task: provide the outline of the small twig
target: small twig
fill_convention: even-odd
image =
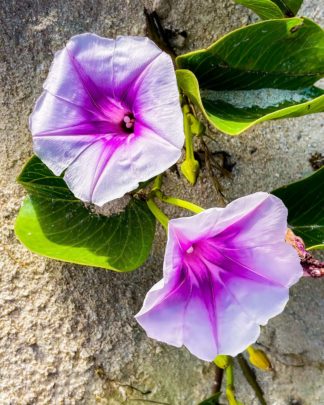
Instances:
[[[99,378],[107,382],[118,385],[118,386],[123,387],[129,388],[133,390],[138,392],[143,395],[148,395],[152,393],[152,391],[150,390],[145,390],[145,391],[130,384],[126,383],[121,383],[118,381],[114,379],[112,379],[107,376],[105,371],[102,366],[98,366],[95,371]]]
[[[157,404],[166,405],[170,405],[170,403],[156,401],[154,400],[145,399],[137,398],[129,398],[128,401],[139,401],[152,403]]]
[[[138,392],[143,395],[148,395],[152,393],[152,391],[150,390],[143,391],[140,389],[132,385],[128,384],[119,384],[119,386],[129,388],[133,390]]]
[[[222,188],[218,180],[214,175],[213,170],[211,166],[211,162],[210,155],[208,148],[202,137],[199,139],[201,140],[201,144],[205,154],[205,161],[207,170],[212,181],[215,189],[219,195],[221,200],[222,206],[224,207],[226,206],[226,202],[223,194],[222,193]]]
[[[267,405],[266,400],[265,400],[263,391],[256,379],[254,372],[250,367],[248,363],[241,353],[237,357],[238,362],[243,374],[247,381],[254,391],[256,396],[262,405]]]

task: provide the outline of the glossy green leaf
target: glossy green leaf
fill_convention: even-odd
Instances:
[[[30,194],[24,201],[18,215],[15,226],[16,235],[23,244],[32,251],[44,256],[64,261],[120,271],[128,271],[133,270],[145,262],[150,252],[154,236],[155,226],[155,219],[147,207],[146,203],[134,198],[122,213],[108,217],[96,214],[90,210],[80,201],[76,199],[67,187],[63,179],[54,175],[37,157],[33,157],[27,164],[18,179],[19,183],[23,185]]]
[[[22,185],[30,194],[57,201],[58,200],[73,202],[80,202],[68,188],[62,177],[54,175],[42,161],[34,155],[26,164],[21,173],[17,178],[17,182]]]
[[[242,28],[227,35],[205,50],[196,51],[177,57],[177,77],[179,87],[195,104],[199,106],[207,119],[219,130],[232,135],[237,135],[256,124],[267,120],[299,116],[324,111],[324,91],[312,85],[324,75],[324,31],[317,25],[308,19],[293,18],[265,21]]]
[[[303,0],[273,0],[273,1],[284,13],[287,17],[292,17],[297,14],[297,13],[301,6],[303,2]]]
[[[270,19],[276,19],[286,17],[292,17],[296,15],[301,5],[303,0],[235,0],[235,2],[244,6],[250,9],[256,13],[259,17],[265,20]]]
[[[221,395],[221,392],[219,392],[213,395],[209,398],[199,403],[198,405],[215,405],[219,404],[219,400]]]
[[[275,190],[272,193],[281,199],[288,209],[288,222],[294,233],[303,239],[308,249],[324,249],[324,166],[311,175],[299,181],[290,184]]]
[[[235,0],[235,2],[244,6],[250,9],[257,14],[260,18],[264,20],[273,19],[277,19],[284,18],[285,16],[281,9],[279,7],[274,1],[270,0]]]

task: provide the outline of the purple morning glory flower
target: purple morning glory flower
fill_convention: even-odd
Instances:
[[[73,37],[68,43],[65,48],[57,53],[44,86],[44,91],[38,100],[30,119],[30,128],[32,132],[35,153],[57,176],[64,172],[64,179],[76,197],[84,201],[92,202],[100,206],[137,188],[139,182],[145,181],[164,171],[178,160],[184,142],[183,121],[174,69],[171,58],[146,37],[119,37],[115,40],[100,37],[93,34],[84,34]]]
[[[282,311],[289,298],[289,287],[298,281],[302,274],[302,270],[297,252],[284,240],[287,229],[287,210],[281,200],[274,196],[260,192],[235,200],[225,208],[212,208],[193,216],[170,220],[164,264],[164,277],[148,292],[141,310],[135,317],[150,337],[178,347],[184,345],[195,355],[203,360],[212,361],[218,354],[237,355],[256,340],[260,332],[260,325],[266,324],[269,319]]]

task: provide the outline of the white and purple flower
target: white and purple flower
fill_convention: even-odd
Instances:
[[[139,183],[147,180],[164,171],[179,159],[184,141],[183,121],[174,69],[171,58],[146,37],[119,37],[115,40],[100,37],[93,34],[84,34],[73,37],[68,43],[65,48],[57,53],[44,86],[44,91],[37,103],[30,119],[30,128],[32,132],[35,154],[57,175],[64,173],[64,179],[74,195],[84,201],[92,202],[100,206],[137,188]]]
[[[236,355],[255,342],[260,332],[260,325],[266,324],[269,319],[282,311],[289,298],[289,287],[296,283],[302,275],[302,270],[297,252],[285,240],[287,228],[287,210],[282,201],[275,196],[260,192],[233,201],[225,208],[212,208],[190,217],[174,219],[169,221],[168,238],[164,263],[164,277],[148,292],[141,310],[135,317],[150,337],[178,347],[184,345],[195,355],[203,360],[212,361],[218,354]]]

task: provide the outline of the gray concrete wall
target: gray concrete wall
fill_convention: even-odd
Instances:
[[[153,253],[145,266],[131,274],[118,274],[109,271],[67,264],[45,259],[30,253],[15,238],[12,226],[25,192],[14,182],[25,161],[32,155],[31,136],[28,130],[28,117],[46,76],[55,51],[61,48],[72,35],[88,31],[109,37],[128,34],[144,35],[143,1],[138,0],[64,0],[2,0],[0,10],[0,224],[1,255],[0,260],[0,405],[51,404],[148,404],[148,399],[175,405],[194,405],[210,393],[214,371],[213,367],[191,356],[189,352],[164,345],[148,339],[132,318],[140,307],[145,293],[161,276],[165,237],[159,228]],[[259,375],[270,405],[324,404],[323,374],[324,364],[323,333],[323,281],[305,279],[291,291],[291,300],[283,314],[273,319],[263,331],[259,342],[268,350],[276,370],[272,373]],[[259,190],[267,191],[311,172],[308,157],[315,152],[323,152],[323,117],[318,115],[263,124],[236,138],[217,134],[217,141],[212,148],[229,152],[236,164],[232,179],[221,179],[228,200]],[[229,0],[170,0],[169,5],[162,1],[157,2],[165,18],[164,24],[170,28],[188,31],[188,42],[182,52],[205,46],[229,31],[251,21],[251,13]],[[170,174],[167,189],[179,195],[186,196],[206,207],[218,204],[217,197],[203,171],[196,187],[188,190],[185,181]],[[305,0],[302,13],[323,24],[323,4],[321,0]],[[252,393],[239,377],[237,385],[240,398],[248,405],[258,404]]]

